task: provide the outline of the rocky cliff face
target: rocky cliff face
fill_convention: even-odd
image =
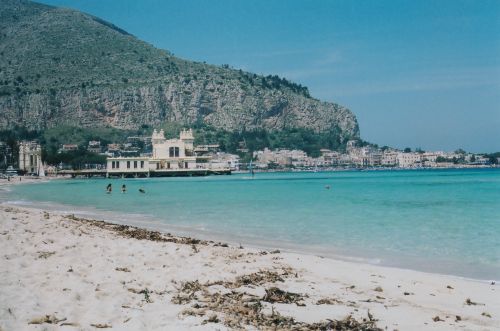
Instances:
[[[309,128],[321,132],[336,128],[344,140],[360,136],[356,118],[348,109],[333,103],[322,102],[310,97],[306,88],[275,76],[265,77],[233,69],[182,60],[165,51],[156,49],[112,25],[97,18],[72,10],[57,8],[19,0],[3,0],[0,4],[0,128],[19,125],[34,129],[41,129],[62,124],[90,127],[103,126],[132,129],[144,124],[156,126],[171,121],[187,124],[201,121],[219,128],[234,130],[261,128],[272,130],[297,127]]]

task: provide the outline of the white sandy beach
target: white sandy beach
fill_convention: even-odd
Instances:
[[[104,328],[118,330],[293,329],[302,330],[328,328],[369,330],[378,328],[390,330],[500,330],[500,297],[498,285],[455,277],[335,260],[308,255],[235,247],[213,242],[173,236],[126,226],[81,219],[74,216],[3,204],[0,209],[0,330],[90,330]],[[335,320],[344,321],[335,325]]]

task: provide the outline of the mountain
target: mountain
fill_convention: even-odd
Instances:
[[[0,5],[0,125],[0,130],[19,126],[31,129],[42,130],[60,125],[86,127],[111,127],[125,129],[135,129],[144,125],[157,126],[172,122],[188,125],[201,122],[214,127],[230,131],[262,129],[276,131],[294,128],[310,129],[316,132],[338,132],[340,142],[360,137],[356,116],[346,108],[333,103],[322,102],[310,96],[307,88],[276,76],[262,76],[243,71],[180,59],[167,51],[155,48],[114,25],[96,17],[74,10],[54,7],[22,0],[1,0]]]

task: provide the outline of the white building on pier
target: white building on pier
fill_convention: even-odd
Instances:
[[[206,157],[197,157],[194,152],[194,139],[192,130],[181,130],[179,138],[171,139],[166,139],[163,130],[158,131],[154,130],[151,141],[152,143],[152,156],[124,157],[107,157],[107,172],[108,176],[132,176],[136,177],[143,176],[158,176],[203,174],[208,171],[212,170]],[[230,172],[229,168],[223,169],[218,168],[217,171],[226,171]]]

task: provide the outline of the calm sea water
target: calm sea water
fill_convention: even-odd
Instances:
[[[127,214],[129,219],[147,219],[149,224],[179,232],[195,234],[204,237],[223,237],[233,242],[251,243],[272,247],[282,247],[319,254],[359,258],[373,263],[485,279],[500,279],[500,169],[473,170],[368,171],[356,172],[282,173],[256,174],[254,178],[246,174],[191,178],[61,180],[35,185],[20,185],[12,188],[4,198],[10,201],[67,204],[66,210],[87,210],[91,207],[97,210]],[[105,185],[113,183],[113,194],[105,194]],[[129,192],[121,194],[119,189],[125,183]],[[146,194],[139,193],[138,188],[145,188]]]

